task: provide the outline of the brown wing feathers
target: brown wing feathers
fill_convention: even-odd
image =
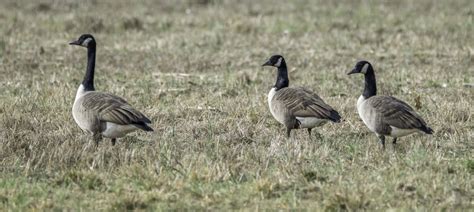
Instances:
[[[320,97],[308,90],[303,88],[281,88],[275,96],[275,100],[280,101],[285,104],[289,111],[293,113],[294,116],[305,117],[314,117],[322,119],[328,119],[334,122],[340,122],[341,117],[333,108],[325,103]]]
[[[84,97],[83,107],[96,112],[98,117],[101,121],[114,123],[124,125],[132,124],[146,131],[152,131],[152,129],[146,124],[151,122],[145,115],[131,107],[125,100],[117,96],[110,94],[99,92],[92,92],[87,94]]]
[[[426,122],[406,103],[393,97],[387,96],[374,96],[368,99],[371,106],[374,107],[381,117],[382,121],[387,124],[401,129],[418,129],[430,134],[434,131],[427,126]]]

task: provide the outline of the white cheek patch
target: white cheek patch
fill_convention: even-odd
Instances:
[[[81,45],[87,47],[90,41],[92,41],[92,38],[87,38],[87,39],[83,41]]]
[[[282,57],[280,57],[275,65],[276,67],[280,67],[282,61]]]
[[[361,73],[366,74],[368,69],[369,65],[367,62],[363,67],[361,71]]]

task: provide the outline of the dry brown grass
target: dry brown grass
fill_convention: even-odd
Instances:
[[[7,1],[0,2],[0,210],[95,209],[103,210],[146,209],[324,209],[328,210],[387,209],[473,209],[473,134],[474,32],[473,28],[474,2],[470,0],[440,1],[283,1],[151,1],[141,0],[132,4],[127,1]],[[70,114],[75,93],[85,70],[86,50],[66,45],[83,33],[93,33],[98,41],[96,88],[122,96],[154,120],[155,133],[133,133],[113,147],[105,141],[96,150],[88,144],[90,138],[77,127]],[[359,59],[368,59],[375,66],[380,93],[393,95],[420,107],[419,112],[436,132],[433,136],[415,135],[402,138],[397,146],[380,151],[375,136],[366,129],[356,113],[355,104],[364,83],[360,76],[348,78],[345,74]],[[322,136],[309,138],[305,131],[297,131],[292,139],[286,141],[282,127],[273,120],[267,108],[266,94],[274,82],[275,72],[259,67],[273,53],[281,53],[286,57],[290,70],[290,85],[302,85],[316,91],[340,112],[345,120],[342,124],[329,124],[317,130]]]

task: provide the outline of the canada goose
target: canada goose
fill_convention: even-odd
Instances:
[[[94,84],[94,74],[96,51],[96,42],[93,36],[89,34],[82,34],[78,40],[70,43],[70,45],[76,45],[88,48],[88,59],[86,72],[83,80],[77,91],[72,111],[74,119],[81,129],[92,134],[97,146],[102,137],[111,138],[111,144],[115,146],[116,138],[123,137],[128,133],[138,129],[146,131],[154,131],[148,124],[152,122],[144,115],[133,107],[120,97],[111,94],[95,91]]]
[[[385,136],[393,137],[393,144],[396,144],[397,138],[411,134],[418,131],[421,131],[427,134],[432,134],[433,130],[427,126],[426,122],[406,103],[400,100],[390,96],[376,96],[376,81],[374,71],[372,65],[366,61],[359,61],[354,68],[348,75],[359,73],[365,74],[365,87],[362,95],[358,98],[357,105],[358,114],[369,129],[377,135],[383,148],[385,148]]]
[[[268,102],[271,113],[275,119],[286,127],[286,134],[289,139],[291,129],[306,128],[310,136],[312,128],[324,125],[329,120],[333,122],[340,122],[341,117],[337,111],[323,101],[318,95],[303,87],[297,87],[289,88],[289,83],[287,67],[284,58],[280,55],[273,55],[263,66],[272,66],[278,69],[276,84],[272,88],[268,94]]]

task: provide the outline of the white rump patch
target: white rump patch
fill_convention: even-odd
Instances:
[[[393,137],[402,137],[413,133],[419,131],[418,129],[402,129],[391,126],[390,126],[392,130],[391,129],[391,133],[390,136]]]
[[[320,126],[328,122],[327,121],[326,119],[320,119],[312,117],[296,117],[296,119],[301,123],[300,128],[312,128]]]
[[[108,122],[106,122],[106,128],[102,133],[103,136],[109,138],[117,138],[122,137],[129,133],[138,129],[136,126],[132,125],[119,125],[114,123]]]

